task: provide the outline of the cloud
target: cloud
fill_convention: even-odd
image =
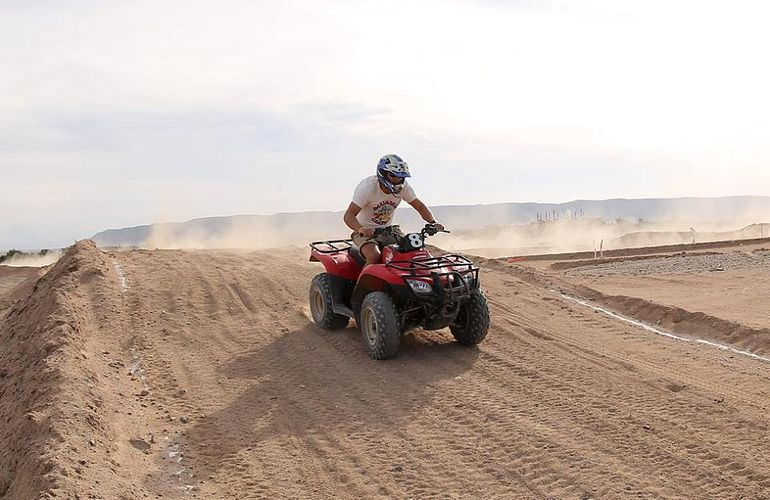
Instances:
[[[7,216],[0,224],[55,229],[71,227],[71,235],[123,224],[218,214],[340,208],[357,180],[370,173],[377,158],[388,151],[400,153],[415,167],[415,185],[428,203],[460,203],[670,195],[769,194],[770,124],[770,70],[763,62],[770,37],[763,24],[769,8],[758,1],[726,6],[696,2],[648,2],[642,7],[628,2],[362,1],[309,2],[191,1],[184,4],[163,0],[108,4],[86,0],[54,2],[1,2],[0,9],[0,209]]]

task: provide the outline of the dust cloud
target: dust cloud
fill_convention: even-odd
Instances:
[[[44,267],[56,263],[62,255],[62,250],[50,250],[42,253],[32,253],[22,252],[15,254],[0,262],[0,265],[12,267]]]
[[[145,248],[174,249],[259,249],[306,245],[309,241],[306,233],[266,222],[242,221],[235,218],[224,225],[192,227],[168,224],[156,224],[151,227],[150,235],[141,246]]]
[[[608,220],[594,219],[576,219],[572,220],[542,221],[521,225],[487,226],[476,230],[456,231],[451,234],[438,236],[430,242],[435,245],[453,251],[462,251],[491,258],[516,255],[608,250],[622,248],[634,248],[663,245],[683,244],[770,237],[770,223],[750,224],[739,229],[727,228],[725,223],[700,224],[696,227],[686,222],[649,222],[641,220],[631,221],[623,219]]]
[[[585,202],[585,211],[579,204],[538,214],[533,207],[458,206],[436,207],[437,218],[453,233],[437,235],[428,241],[433,245],[453,251],[462,251],[488,257],[615,249],[770,237],[770,206],[766,200],[753,206],[728,200],[683,199],[665,201],[664,205],[632,200]],[[103,246],[121,245],[120,240],[133,239],[132,243],[121,244],[152,249],[259,249],[283,247],[305,247],[311,241],[349,238],[350,231],[342,221],[342,213],[332,212],[280,213],[272,216],[239,216],[196,219],[182,223],[162,223],[149,226],[140,238],[135,237],[136,232],[108,236],[97,243]],[[399,210],[395,220],[405,232],[419,231],[424,223],[412,209]],[[606,215],[620,212],[640,215],[617,217]]]

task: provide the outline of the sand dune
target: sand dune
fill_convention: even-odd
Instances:
[[[767,408],[768,364],[710,347],[660,337],[571,302],[552,290],[570,282],[562,272],[482,259],[482,278],[492,307],[492,326],[487,340],[474,350],[459,347],[448,332],[416,332],[406,337],[399,357],[386,362],[370,361],[354,326],[338,332],[319,331],[307,320],[307,286],[318,269],[301,249],[249,252],[160,250],[102,251],[86,240],[69,249],[44,275],[12,300],[0,330],[0,496],[11,498],[381,498],[433,497],[450,498],[763,498],[770,487]]]

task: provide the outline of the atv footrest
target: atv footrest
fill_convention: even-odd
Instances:
[[[354,312],[348,307],[343,305],[335,304],[334,304],[332,308],[334,312],[334,313],[343,315],[347,316],[351,318],[354,318]]]

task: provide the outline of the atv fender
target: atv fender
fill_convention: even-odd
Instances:
[[[351,306],[357,315],[360,310],[361,304],[365,296],[372,291],[380,291],[391,292],[391,288],[394,284],[394,275],[381,264],[375,264],[366,266],[355,287],[351,299]],[[399,277],[399,285],[403,285],[403,280]]]
[[[361,267],[348,252],[342,252],[327,254],[317,253],[315,252],[311,254],[311,261],[318,261],[322,263],[327,273],[334,276],[338,276],[343,279],[356,281],[361,271]]]

